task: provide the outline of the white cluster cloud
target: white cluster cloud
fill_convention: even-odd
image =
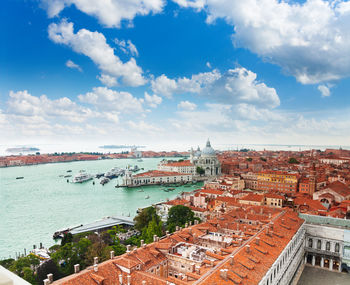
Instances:
[[[115,77],[111,76],[107,74],[101,74],[101,76],[97,76],[97,77],[100,81],[103,84],[109,87],[113,87],[118,85],[118,83]]]
[[[118,92],[114,90],[103,87],[94,87],[92,92],[88,92],[84,95],[79,95],[78,97],[81,102],[90,104],[96,107],[100,110],[121,113],[119,112],[128,113],[142,113],[144,110],[142,105],[143,103],[143,99],[139,99],[135,97],[131,94],[127,92]]]
[[[145,103],[149,105],[150,107],[155,108],[162,103],[162,98],[154,94],[153,95],[149,95],[146,91],[144,94],[145,99]]]
[[[131,41],[132,40],[126,40],[128,41],[122,40],[118,40],[117,37],[114,41],[122,51],[126,54],[130,54],[137,57],[139,55],[138,51],[136,47]]]
[[[242,67],[238,67],[234,69],[229,69],[226,73],[222,74],[217,70],[205,73],[201,73],[194,75],[190,78],[169,79],[164,75],[159,76],[151,82],[152,89],[154,93],[168,97],[170,97],[175,93],[183,93],[187,92],[191,93],[195,93],[206,96],[213,100],[226,104],[234,104],[245,103],[255,105],[266,108],[274,108],[280,105],[280,101],[275,89],[267,86],[266,84],[258,81],[255,73]]]
[[[72,61],[73,60],[68,60],[66,63],[66,65],[67,67],[72,69],[76,69],[81,72],[82,72],[82,68],[77,64]]]
[[[138,15],[147,15],[151,13],[160,13],[166,1],[162,0],[123,0],[125,1],[117,0],[45,0],[41,0],[42,4],[47,11],[49,17],[53,17],[59,15],[64,8],[74,4],[76,8],[85,13],[96,18],[104,25],[108,27],[120,27],[121,21],[125,20],[130,22]]]
[[[141,68],[136,63],[135,59],[133,58],[123,64],[119,57],[114,54],[114,50],[107,44],[106,39],[102,33],[89,31],[85,29],[81,29],[76,33],[74,33],[73,23],[62,20],[59,24],[53,23],[49,25],[48,31],[50,39],[56,43],[66,45],[72,48],[75,52],[83,54],[87,56],[101,69],[103,73],[116,78],[121,78],[126,85],[133,86],[145,85],[146,81],[142,74],[143,72]]]
[[[166,97],[171,98],[174,93],[184,93],[188,92],[193,93],[199,93],[202,89],[204,87],[216,81],[221,76],[219,70],[214,70],[210,72],[196,74],[189,78],[184,77],[176,79],[170,79],[164,74],[158,77],[151,81],[151,87],[154,93],[165,96]]]
[[[10,90],[8,104],[8,112],[13,115],[18,117],[19,120],[21,120],[32,123],[43,123],[50,119],[57,118],[57,117],[70,122],[82,122],[89,118],[98,116],[99,115],[90,109],[80,106],[66,97],[60,98],[55,100],[51,100],[45,95],[38,97],[29,94],[27,90],[15,92]]]
[[[178,105],[177,107],[180,109],[188,111],[194,111],[197,107],[198,106],[194,103],[187,101],[181,101]]]
[[[213,23],[217,18],[221,18],[235,27],[232,37],[235,46],[246,48],[270,62],[279,65],[287,74],[291,74],[300,82],[304,84],[314,84],[339,79],[350,76],[350,29],[350,2],[343,0],[308,0],[300,2],[292,1],[258,0],[173,0],[183,7],[189,7],[207,11],[207,23]]]
[[[330,87],[326,85],[322,85],[324,84],[320,85],[317,87],[318,89],[321,93],[322,97],[329,97],[331,94]]]

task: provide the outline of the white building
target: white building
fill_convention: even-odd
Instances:
[[[199,147],[195,153],[192,148],[190,155],[190,162],[194,164],[196,168],[201,167],[205,172],[205,176],[217,176],[221,175],[221,165],[218,159],[215,151],[211,146],[209,139],[208,140],[206,144],[206,147],[201,151]]]
[[[158,165],[158,170],[163,171],[173,172],[184,173],[195,175],[196,173],[196,168],[194,164],[189,161],[191,160],[176,161],[162,160]]]
[[[123,186],[132,187],[147,185],[158,185],[162,184],[181,183],[185,183],[192,182],[192,178],[193,178],[192,174],[184,173],[172,172],[153,170],[154,171],[143,172],[145,173],[134,174],[130,171],[126,172],[123,180],[124,184]]]

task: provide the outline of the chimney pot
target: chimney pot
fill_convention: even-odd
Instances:
[[[179,231],[179,226],[176,226],[176,231]]]
[[[146,285],[147,283],[144,279],[142,282],[142,285]]]
[[[227,278],[227,271],[229,270],[225,269],[221,269],[220,272],[220,274],[221,278],[225,280],[226,282]]]
[[[50,285],[53,281],[53,274],[49,273],[51,274],[47,274],[47,280],[48,278]]]
[[[250,253],[250,245],[246,245],[246,252],[249,253]]]
[[[98,264],[98,257],[94,257],[94,265]]]
[[[94,271],[97,272],[98,272],[98,264],[95,264],[94,267]]]
[[[260,243],[260,238],[258,237],[256,237],[255,241],[256,245],[259,245]]]
[[[127,245],[127,252],[130,252],[131,248],[131,246],[129,245]]]
[[[234,265],[234,258],[232,255],[230,258],[230,265]]]
[[[194,223],[196,225],[198,225],[198,220],[195,220]]]
[[[110,251],[110,258],[113,259],[115,255],[115,252],[114,251]]]
[[[74,271],[75,273],[79,273],[80,269],[80,264],[75,264],[74,267]]]
[[[129,274],[127,277],[127,284],[130,285],[131,285],[131,277]]]
[[[156,242],[157,240],[157,235],[154,235],[153,238],[153,242]]]
[[[188,226],[188,223],[185,223],[185,228],[189,227]]]
[[[144,245],[144,240],[142,238],[140,246],[143,247]]]
[[[189,226],[192,226],[192,221],[189,221]]]
[[[50,283],[51,282],[47,279],[46,279],[44,280],[43,281],[44,285],[49,285]]]

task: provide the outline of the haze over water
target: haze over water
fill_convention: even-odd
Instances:
[[[99,184],[99,180],[95,178],[95,186],[91,181],[81,184],[66,183],[66,179],[58,175],[68,175],[67,170],[72,170],[73,176],[80,170],[85,170],[89,173],[94,174],[107,171],[114,167],[124,167],[137,164],[140,168],[149,169],[155,169],[158,163],[163,158],[151,158],[138,162],[134,159],[120,159],[47,164],[31,166],[0,168],[0,258],[15,256],[15,252],[23,253],[24,249],[31,250],[34,244],[38,245],[41,241],[46,248],[54,244],[52,236],[55,231],[64,228],[92,222],[105,216],[122,215],[129,215],[134,216],[138,207],[144,207],[163,200],[175,198],[178,193],[195,189],[195,187],[178,187],[172,192],[164,192],[157,186],[143,187],[144,192],[139,192],[137,188],[132,189],[116,188],[117,180],[113,180],[104,186]],[[23,180],[15,180],[19,176],[24,176]],[[145,200],[146,195],[151,197]]]

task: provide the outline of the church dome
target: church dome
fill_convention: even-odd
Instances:
[[[209,138],[206,144],[206,146],[202,151],[202,155],[205,156],[216,156],[215,150],[212,148],[210,143]]]

